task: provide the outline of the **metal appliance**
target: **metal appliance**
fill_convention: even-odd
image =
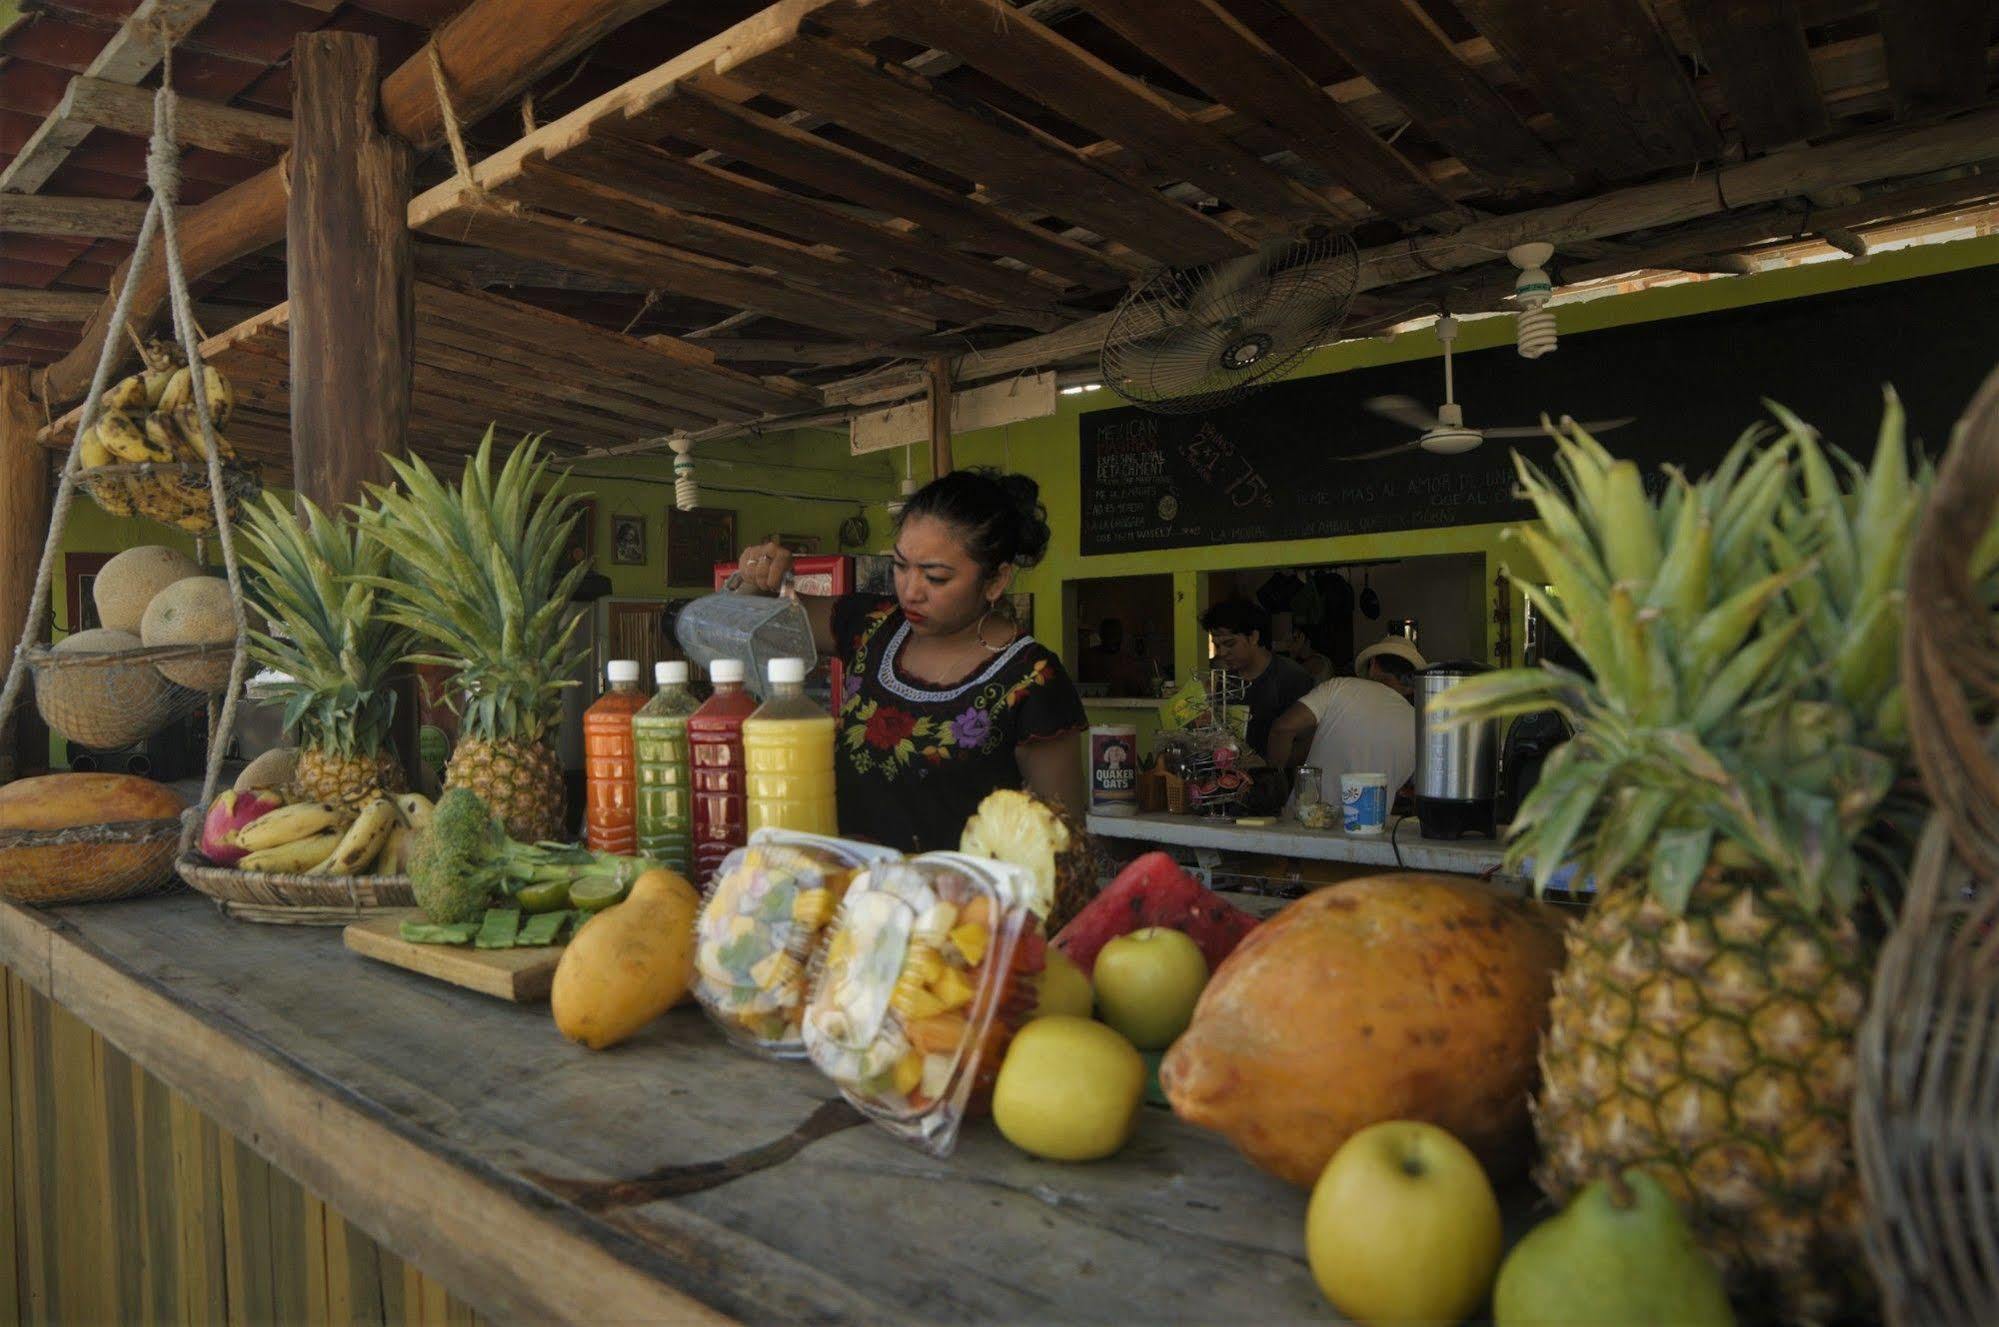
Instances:
[[[1429,701],[1467,678],[1490,670],[1485,665],[1470,661],[1452,661],[1432,665],[1415,673],[1416,743],[1415,805],[1421,834],[1426,838],[1455,839],[1469,832],[1496,838],[1495,813],[1500,728],[1498,719],[1482,720],[1447,728],[1433,724],[1428,717]]]

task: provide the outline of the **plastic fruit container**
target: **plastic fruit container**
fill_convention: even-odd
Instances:
[[[732,851],[712,877],[696,926],[695,997],[733,1044],[771,1058],[796,1059],[805,1055],[799,1025],[808,990],[809,971],[822,937],[852,879],[868,865],[897,858],[892,848],[769,828],[755,832],[746,846]]]
[[[1032,876],[1023,868],[953,853],[933,853],[872,867],[851,885],[814,966],[802,1033],[808,1056],[852,1104],[894,1134],[941,1157],[952,1151],[963,1119],[986,1108],[1008,1042],[1032,1009],[1037,995],[1032,978],[1045,964],[1045,943],[1031,906]]]

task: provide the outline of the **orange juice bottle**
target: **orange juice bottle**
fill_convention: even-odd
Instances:
[[[792,658],[769,661],[769,699],[743,722],[743,737],[750,831],[768,827],[830,835],[837,834],[834,753],[835,722],[829,712],[803,694],[804,660]]]
[[[647,701],[638,685],[639,664],[632,660],[613,660],[606,666],[610,688],[586,711],[583,718],[586,789],[585,841],[592,850],[628,855],[636,852],[636,765],[632,717]]]

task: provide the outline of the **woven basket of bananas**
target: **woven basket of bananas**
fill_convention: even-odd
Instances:
[[[407,876],[336,876],[250,871],[212,865],[191,853],[176,863],[179,874],[192,888],[216,901],[228,915],[251,921],[297,925],[343,925],[382,909],[407,909],[417,905]]]
[[[216,528],[208,471],[205,460],[106,463],[85,468],[78,473],[78,483],[105,512],[119,516],[142,515],[193,533],[210,533]],[[243,501],[255,499],[262,490],[260,471],[255,464],[229,459],[222,468],[230,517],[238,518]]]
[[[414,907],[417,901],[403,865],[412,835],[429,820],[433,805],[420,794],[379,792],[358,809],[336,801],[306,799],[289,801],[276,789],[222,793],[202,811],[201,832],[176,865],[183,880],[219,903],[227,914],[244,920],[300,925],[338,925],[379,909]]]
[[[30,649],[26,658],[33,677],[37,709],[50,728],[70,743],[98,750],[116,749],[144,740],[204,703],[205,694],[170,681],[159,669],[162,664],[208,671],[218,666],[226,672],[232,660],[234,643],[145,647],[130,632],[96,629],[71,635],[54,646]]]

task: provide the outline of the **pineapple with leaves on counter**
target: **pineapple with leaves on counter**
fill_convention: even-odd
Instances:
[[[1578,428],[1558,438],[1560,487],[1524,459],[1515,461],[1543,524],[1514,531],[1543,573],[1514,578],[1591,668],[1588,678],[1553,668],[1507,670],[1462,683],[1433,703],[1446,719],[1563,709],[1578,734],[1552,757],[1510,830],[1509,862],[1532,862],[1538,886],[1569,861],[1596,877],[1602,894],[1572,931],[1541,1055],[1544,1082],[1535,1108],[1543,1187],[1557,1202],[1624,1166],[1643,1166],[1678,1198],[1704,1245],[1747,1291],[1793,1322],[1827,1321],[1868,1297],[1858,1223],[1860,1198],[1849,1139],[1854,1046],[1872,966],[1857,914],[1872,880],[1859,847],[1876,846],[1907,756],[1896,661],[1907,537],[1927,476],[1910,465],[1892,396],[1871,471],[1824,451],[1806,427],[1787,416],[1781,437],[1752,429],[1712,476],[1696,484],[1671,471],[1662,497],[1647,499],[1636,464],[1614,460]]]
[[[1096,895],[1097,869],[1090,842],[1079,822],[1059,808],[1022,790],[1000,789],[986,796],[961,831],[960,851],[968,855],[994,859],[1025,867],[1033,874],[1036,891],[1034,910],[1042,916],[1050,935],[1061,928]]]
[[[502,820],[510,837],[525,842],[559,839],[565,826],[565,788],[561,763],[552,743],[567,680],[583,662],[584,651],[570,646],[578,621],[565,610],[587,567],[563,568],[564,547],[579,513],[577,496],[542,490],[549,468],[534,437],[524,439],[495,475],[492,464],[493,432],[490,427],[456,490],[442,483],[422,460],[389,458],[403,488],[373,488],[378,507],[363,516],[363,532],[396,558],[395,576],[368,580],[388,595],[390,618],[419,634],[432,648],[409,658],[454,669],[461,734],[445,775],[445,787],[468,787]]]
[[[376,591],[363,582],[387,569],[387,552],[361,540],[352,524],[330,516],[303,498],[304,524],[277,498],[268,494],[245,509],[247,596],[272,625],[271,633],[251,632],[249,652],[256,661],[287,678],[270,689],[284,701],[284,726],[300,747],[292,788],[305,800],[331,802],[358,811],[382,794],[404,791],[408,785],[390,735],[397,702],[388,674],[411,642],[410,634],[379,614]]]

